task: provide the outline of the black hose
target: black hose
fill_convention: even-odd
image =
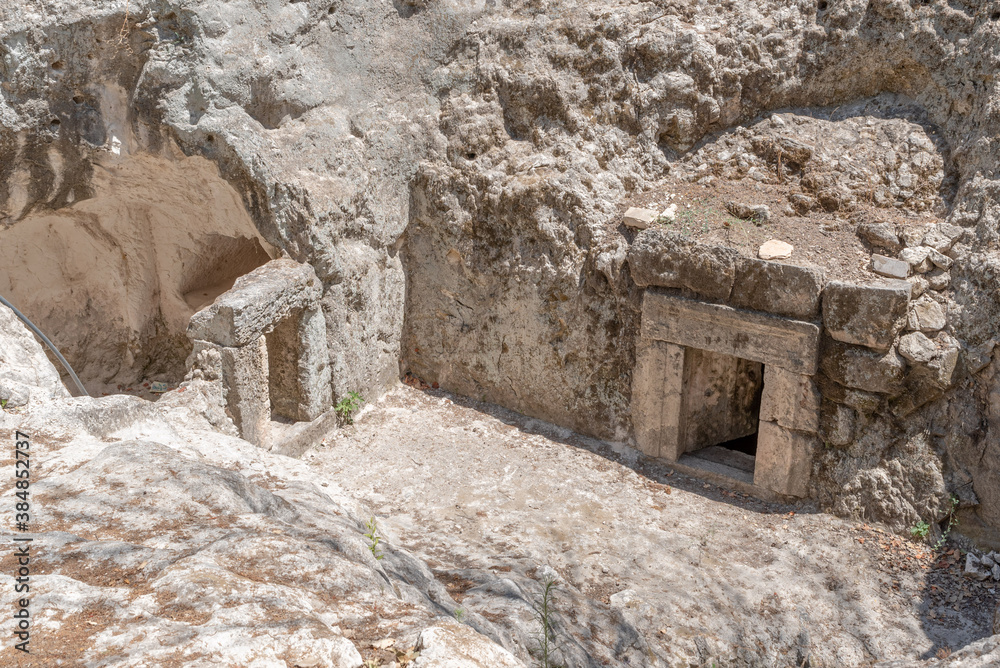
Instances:
[[[89,394],[68,362],[52,342],[23,314],[0,294],[0,303],[10,308],[19,319],[33,331],[59,360],[74,382],[80,393],[80,396],[89,396]]]

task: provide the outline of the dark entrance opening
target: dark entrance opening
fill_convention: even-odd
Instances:
[[[760,409],[763,392],[763,365],[734,357],[697,351],[691,358],[685,370],[686,425],[688,451],[693,458],[710,464],[711,468],[722,474],[752,482],[755,465]]]

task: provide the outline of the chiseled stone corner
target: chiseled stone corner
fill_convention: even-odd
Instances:
[[[675,461],[682,453],[681,433],[683,428],[680,423],[683,394],[683,376],[685,349],[679,345],[643,338],[638,342],[636,367],[633,376],[632,397],[632,418],[638,447],[646,455]]]
[[[815,435],[787,429],[773,422],[760,421],[757,450],[755,463],[754,484],[786,496],[807,497],[814,454],[818,441]]]
[[[269,450],[272,444],[270,426],[271,412],[270,408],[268,362],[266,339],[262,336],[252,343],[241,347],[218,347],[221,354],[223,382],[227,406],[240,433],[241,438]]]
[[[760,420],[774,422],[783,427],[816,434],[819,428],[819,417],[821,396],[811,376],[792,373],[775,366],[764,366],[764,386],[760,410]]]
[[[907,308],[912,288],[908,282],[892,280],[881,286],[861,286],[836,281],[828,284],[823,292],[823,324],[829,336],[838,341],[864,346],[884,352],[890,348],[898,332],[907,324]]]

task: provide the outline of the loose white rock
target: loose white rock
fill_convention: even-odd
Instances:
[[[636,229],[647,229],[652,222],[657,218],[657,212],[652,210],[642,208],[632,207],[625,212],[623,223],[628,227]]]
[[[791,257],[794,247],[786,242],[774,239],[766,242],[758,249],[758,258],[765,260],[786,259]]]

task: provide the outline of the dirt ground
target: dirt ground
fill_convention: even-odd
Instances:
[[[501,625],[511,613],[493,595],[497,578],[534,577],[550,567],[556,574],[575,610],[564,610],[566,633],[581,646],[600,642],[599,625],[581,619],[585,605],[624,617],[645,639],[651,651],[671,666],[679,656],[719,657],[721,666],[752,656],[769,658],[771,665],[796,665],[807,657],[813,665],[865,665],[888,659],[941,657],[989,634],[997,597],[996,583],[972,583],[960,577],[964,554],[953,542],[934,552],[929,545],[887,533],[878,527],[824,515],[808,504],[773,505],[684,476],[629,449],[594,440],[512,412],[428,388],[417,388],[401,387],[364,411],[356,424],[331,433],[303,457],[313,470],[368,504],[389,546],[395,542],[425,559],[461,606]]]

